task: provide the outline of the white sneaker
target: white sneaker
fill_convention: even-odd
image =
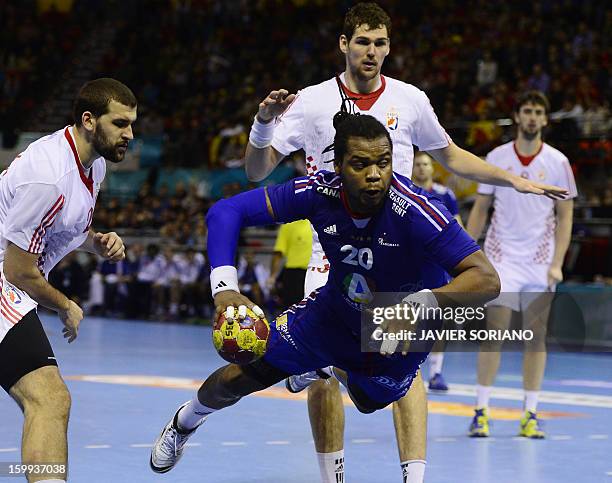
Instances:
[[[321,379],[325,380],[331,378],[331,366],[326,368],[308,372],[300,375],[292,375],[285,380],[285,385],[287,390],[292,393],[296,393],[300,392],[316,381]]]
[[[151,451],[150,464],[151,469],[157,473],[165,473],[171,470],[181,458],[185,445],[189,438],[204,421],[206,417],[201,420],[195,428],[188,432],[184,432],[178,429],[177,419],[179,411],[190,402],[185,402],[177,411],[172,419],[168,422],[155,442]]]

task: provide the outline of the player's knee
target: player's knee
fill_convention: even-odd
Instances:
[[[219,397],[226,401],[235,401],[255,391],[262,389],[261,384],[252,378],[244,372],[242,367],[234,364],[227,365],[219,376],[219,380],[217,386],[217,392]]]
[[[42,415],[46,418],[52,418],[67,421],[68,419],[71,407],[71,397],[67,387],[59,377],[57,381],[53,381],[39,390],[30,391],[22,401],[24,410],[26,417],[31,416]]]
[[[339,384],[338,380],[334,378],[332,378],[325,380],[320,380],[316,381],[309,386],[308,391],[308,398],[323,398],[332,396],[339,391]]]

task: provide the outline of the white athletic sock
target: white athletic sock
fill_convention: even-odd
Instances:
[[[322,483],[344,483],[344,450],[339,450],[339,451],[328,453],[317,453],[318,460]]]
[[[180,430],[188,431],[196,427],[200,422],[203,419],[212,413],[216,411],[216,409],[210,408],[201,404],[196,396],[185,406],[179,411],[177,421]]]
[[[525,398],[524,402],[525,410],[530,411],[535,413],[537,408],[538,401],[539,395],[539,391],[530,391],[524,390]]]
[[[477,408],[484,408],[482,407],[488,408],[489,406],[490,393],[492,388],[492,386],[477,385]]]
[[[423,483],[424,479],[426,460],[409,460],[407,461],[401,462],[401,466],[403,479],[403,483]]]
[[[429,356],[429,370],[430,378],[434,377],[437,374],[441,374],[442,370],[444,355],[443,353],[431,353]]]

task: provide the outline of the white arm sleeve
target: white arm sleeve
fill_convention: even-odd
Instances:
[[[569,194],[566,199],[574,199],[577,195],[577,190],[574,177],[573,172],[569,163],[568,159],[564,157],[559,165],[558,174],[555,184],[560,187],[567,189]]]
[[[413,143],[418,147],[420,151],[426,151],[448,147],[452,140],[440,124],[431,104],[425,92],[419,91],[417,98],[419,114],[417,121],[413,139]]]
[[[55,221],[58,217],[65,203],[64,195],[60,191],[57,186],[50,184],[34,183],[20,185],[17,189],[6,216],[2,229],[4,237],[22,249],[31,253],[41,253],[45,246],[45,240]]]
[[[305,132],[303,98],[300,92],[298,92],[295,99],[283,114],[278,118],[272,142],[272,147],[285,156],[304,147],[304,130]]]

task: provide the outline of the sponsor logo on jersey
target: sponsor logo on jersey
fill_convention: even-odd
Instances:
[[[316,191],[319,193],[329,196],[333,197],[338,198],[340,197],[339,190],[333,188],[322,186],[317,186]]]
[[[329,235],[338,235],[335,223],[334,225],[331,225],[325,228],[324,228],[323,232]]]
[[[13,304],[20,304],[22,300],[21,296],[15,288],[6,284],[4,287],[4,293],[6,298]]]
[[[540,170],[537,175],[539,180],[541,181],[545,180],[546,174],[547,173],[543,170]]]
[[[399,115],[398,111],[394,108],[392,108],[387,112],[386,117],[386,125],[389,130],[397,130],[399,122]]]
[[[400,246],[399,243],[394,243],[386,241],[385,241],[383,237],[379,237],[378,240],[379,245],[389,247],[398,247]]]
[[[528,172],[526,171],[522,171],[520,175],[521,177],[525,179],[529,179],[530,177]]]
[[[392,201],[392,210],[398,214],[399,216],[404,217],[407,211],[411,207],[407,200],[396,192],[394,188],[389,190],[389,196]]]

